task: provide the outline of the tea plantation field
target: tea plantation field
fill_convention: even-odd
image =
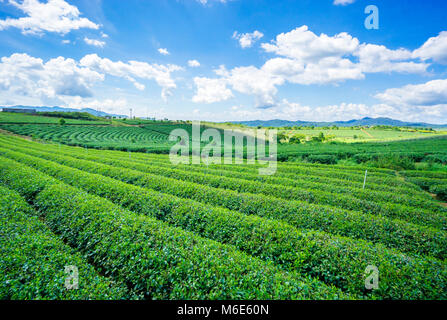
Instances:
[[[55,125],[59,124],[61,117],[50,116],[46,116],[39,114],[10,113],[6,112],[0,112],[0,124],[50,124]],[[95,119],[92,116],[92,119],[80,119],[64,118],[65,124],[68,125],[110,125],[111,121],[103,118],[99,118]]]
[[[192,124],[172,122],[147,122],[143,125],[125,126],[66,125],[62,126],[42,124],[0,124],[0,128],[21,135],[30,136],[34,138],[69,145],[100,149],[107,149],[125,151],[147,152],[167,154],[175,142],[168,140],[173,129],[184,129],[190,135],[190,147],[192,140]],[[326,142],[309,142],[298,144],[280,143],[277,147],[278,161],[303,161],[330,164],[334,164],[342,160],[351,160],[357,163],[364,163],[377,160],[381,157],[399,157],[408,159],[416,162],[429,161],[447,165],[447,136],[439,133],[431,134],[409,133],[422,138],[405,140],[368,142],[346,143],[334,141]],[[344,129],[332,130],[342,137],[344,132],[351,131]],[[225,127],[217,126],[216,130],[223,136]],[[209,126],[201,126],[201,132],[209,128]],[[376,134],[381,130],[370,130]]]
[[[257,169],[264,165],[174,165],[162,154],[89,149],[50,142],[41,143],[0,132],[0,299],[447,299],[447,208],[427,192],[434,186],[444,188],[447,178],[443,172],[409,170],[398,173],[387,169],[305,163],[279,163],[277,171],[273,176],[259,176]],[[163,131],[133,127],[125,134],[109,133],[124,140],[132,136],[143,144],[148,135],[164,144]],[[64,287],[65,265],[76,265],[79,270],[79,290],[68,290]],[[378,287],[368,289],[365,282],[369,276],[364,271],[372,267],[378,271]],[[108,139],[99,128],[87,139],[102,144]],[[61,129],[45,140],[70,139],[70,133]],[[75,131],[72,138],[80,140],[92,131]],[[425,148],[435,147],[442,151],[443,140],[437,140]],[[369,169],[366,184],[363,189],[365,169]],[[33,134],[24,125],[22,134]]]

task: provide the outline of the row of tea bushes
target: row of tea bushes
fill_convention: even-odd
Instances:
[[[270,260],[291,270],[317,277],[327,283],[332,284],[358,296],[366,294],[362,277],[367,262],[377,265],[381,272],[381,288],[373,293],[373,297],[402,299],[423,298],[438,296],[435,292],[443,287],[446,270],[442,262],[427,258],[408,257],[400,253],[363,242],[315,232],[302,232],[287,225],[255,217],[249,217],[230,211],[200,204],[193,201],[180,199],[119,182],[110,178],[95,175],[47,161],[35,159],[35,166],[57,178],[83,188],[89,192],[105,197],[136,212],[152,216],[217,241],[230,244],[255,256]],[[412,279],[420,279],[425,283],[431,282],[434,287],[430,289],[422,288]],[[29,156],[27,162],[32,161]],[[23,158],[28,158],[24,153]]]
[[[69,299],[122,299],[139,298],[129,294],[125,286],[117,284],[105,277],[99,275],[90,264],[85,261],[82,256],[59,240],[38,217],[36,212],[22,199],[18,193],[0,186],[0,299],[12,300]],[[78,289],[67,289],[65,282],[68,276],[65,272],[65,266],[75,266],[78,270]],[[74,283],[68,281],[69,285]]]
[[[27,199],[44,215],[48,225],[70,245],[89,257],[92,263],[105,274],[120,282],[126,283],[129,288],[149,299],[326,299],[349,298],[335,288],[327,286],[319,281],[293,273],[281,271],[271,263],[266,263],[238,251],[233,247],[203,238],[147,216],[137,215],[104,199],[87,193],[58,181],[37,171],[6,158],[0,158],[1,182],[21,193]]]
[[[32,155],[44,158],[89,172],[102,174],[125,182],[184,198],[198,201],[235,210],[248,215],[253,214],[271,219],[281,220],[299,228],[317,229],[335,234],[382,243],[390,247],[405,252],[430,255],[434,257],[442,259],[446,258],[447,242],[446,233],[435,229],[413,225],[403,221],[391,220],[384,218],[325,206],[321,206],[295,201],[287,201],[265,196],[238,193],[230,190],[219,189],[144,173],[136,171],[69,157],[21,149],[25,154],[0,149],[3,154],[14,159],[36,167],[41,170],[54,168],[54,164],[28,156]],[[110,180],[110,184],[116,183]],[[68,178],[72,177],[68,173]]]

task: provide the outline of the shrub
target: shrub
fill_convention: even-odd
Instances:
[[[115,283],[109,279],[99,275],[91,265],[86,262],[82,256],[58,239],[38,217],[36,212],[29,207],[17,193],[0,186],[0,218],[1,224],[0,235],[0,299],[27,300],[34,299],[121,299],[138,298],[129,294],[126,287]],[[79,273],[79,288],[75,290],[67,290],[64,285],[67,275],[64,268],[69,265],[77,266]]]
[[[337,157],[333,155],[311,155],[307,157],[307,160],[312,163],[333,164],[336,164],[337,162]]]
[[[308,278],[304,278],[293,272],[288,273],[280,270],[271,263],[263,262],[240,252],[233,248],[204,238],[149,217],[135,214],[97,196],[93,196],[10,160],[2,159],[0,166],[2,173],[0,180],[29,198],[37,209],[43,212],[50,228],[57,233],[71,246],[75,247],[91,259],[92,263],[104,273],[123,283],[147,298],[158,299],[333,299],[349,297],[334,288],[326,286],[319,281]]]
[[[379,156],[377,160],[373,160],[366,163],[369,165],[375,167],[382,168],[386,168],[396,170],[410,170],[415,169],[415,164],[413,160],[409,157],[408,156],[390,155],[386,155],[384,156]]]
[[[409,263],[407,258],[379,247],[373,247],[368,244],[318,233],[297,233],[296,229],[255,218],[245,218],[239,215],[189,201],[183,201],[120,183],[111,179],[91,175],[57,165],[45,165],[43,160],[38,166],[44,170],[49,170],[59,178],[81,185],[90,192],[94,192],[142,213],[154,215],[158,218],[214,238],[223,242],[228,242],[255,255],[259,255],[285,265],[293,266],[297,270],[323,278],[326,282],[334,284],[351,292],[361,294],[363,286],[361,275],[363,274],[362,264],[365,260],[377,262],[386,270],[381,279],[384,290],[373,294],[385,297],[402,297],[408,295],[421,297],[419,289],[414,288],[405,280],[424,277],[415,269],[417,265],[424,265],[424,273],[429,272],[431,277],[437,278],[426,269],[433,263],[436,270],[437,263],[429,259],[425,262],[412,258],[410,267],[400,265]],[[15,166],[25,176],[30,175],[25,169],[16,164]],[[6,177],[7,181],[22,181],[16,177]],[[407,272],[418,273],[413,275],[401,276]],[[343,258],[339,256],[340,249],[344,252]],[[393,265],[390,261],[395,261],[399,267]],[[402,288],[411,287],[403,293]],[[33,177],[40,176],[35,171]],[[281,255],[272,255],[275,251]]]
[[[440,199],[445,200],[447,201],[447,183],[445,184],[435,185],[431,186],[429,190],[433,193],[437,195]]]

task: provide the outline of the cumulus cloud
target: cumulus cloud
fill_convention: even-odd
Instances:
[[[72,30],[76,30],[82,28],[98,29],[99,26],[86,18],[80,17],[80,13],[77,7],[69,4],[63,0],[49,0],[46,2],[40,2],[37,0],[24,0],[20,2],[15,0],[9,0],[8,3],[14,6],[23,12],[27,16],[16,19],[8,18],[4,20],[0,20],[0,31],[11,27],[21,29],[23,34],[41,34],[45,32],[51,32],[65,34]]]
[[[264,120],[277,119],[311,121],[344,121],[354,119],[360,119],[366,117],[388,117],[405,121],[418,122],[438,123],[443,124],[447,123],[447,108],[438,106],[428,107],[410,107],[402,108],[398,106],[394,106],[383,103],[370,105],[343,102],[339,104],[317,106],[313,107],[295,102],[289,102],[286,98],[277,103],[274,107],[267,109],[259,109],[237,107],[232,109],[226,114],[220,115],[221,119],[225,119],[232,120],[236,119],[243,120]]]
[[[88,98],[84,98],[76,96],[74,97],[62,97],[62,101],[61,106],[69,108],[80,109],[85,108],[89,108],[97,110],[105,111],[105,112],[121,114],[123,113],[123,109],[127,111],[128,104],[129,105],[127,100],[123,98],[119,99],[109,99],[101,100]]]
[[[427,40],[421,47],[417,49],[413,52],[413,56],[425,60],[432,59],[432,60],[441,64],[447,64],[447,31],[443,31],[436,37],[432,37]]]
[[[182,68],[176,65],[168,65],[150,64],[145,62],[135,61],[130,61],[127,63],[120,61],[115,62],[106,58],[102,58],[95,54],[91,54],[84,57],[80,60],[80,65],[103,73],[118,77],[121,77],[133,82],[137,89],[144,89],[144,86],[135,81],[134,77],[144,79],[155,80],[160,87],[162,87],[162,98],[165,99],[171,95],[171,90],[176,88],[176,83],[171,77],[171,72],[182,70]]]
[[[92,96],[91,87],[97,82],[104,80],[104,75],[85,67],[78,65],[75,60],[61,57],[55,58],[45,62],[41,59],[32,57],[26,54],[19,54],[15,53],[9,57],[2,57],[0,65],[0,89],[25,96],[32,96],[46,98],[55,98],[58,96],[73,96],[88,97]]]
[[[332,121],[358,119],[368,116],[375,117],[387,115],[390,110],[383,110],[379,107],[373,106],[371,107],[364,104],[343,103],[332,105],[313,107],[294,102],[289,102],[286,98],[277,103],[274,107],[267,109],[247,109],[239,108],[233,109],[229,112],[234,118],[250,120],[258,119],[263,120],[275,119],[276,118],[295,121],[297,120],[308,121]]]
[[[393,105],[420,106],[429,106],[444,105],[447,110],[447,79],[440,79],[438,80],[432,80],[425,83],[415,85],[411,84],[400,88],[391,88],[383,92],[374,96],[386,103]]]
[[[168,50],[165,48],[160,48],[159,47],[158,52],[163,55],[168,55],[170,54]]]
[[[355,2],[355,0],[334,0],[333,4],[336,5],[341,5],[343,6],[351,4]]]
[[[202,103],[211,103],[228,100],[233,97],[233,93],[227,87],[227,82],[223,79],[213,79],[202,77],[195,77],[194,82],[196,86],[196,93],[193,98],[193,102]]]
[[[308,27],[304,25],[289,32],[277,35],[276,39],[270,43],[264,43],[261,45],[265,51],[274,53],[278,55],[288,57],[300,61],[310,63],[314,62],[326,57],[341,57],[353,53],[357,48],[359,44],[359,40],[344,32],[334,35],[336,36],[331,37],[325,34],[319,36],[308,30]]]
[[[389,72],[414,73],[424,73],[429,65],[416,61],[411,61],[413,55],[411,51],[404,49],[391,50],[384,46],[364,43],[360,44],[359,40],[344,32],[331,36],[325,34],[317,35],[309,30],[307,26],[303,26],[286,33],[279,34],[273,42],[262,44],[263,50],[288,58],[287,63],[289,69],[296,64],[295,70],[303,70],[292,75],[288,72],[286,79],[292,83],[307,84],[318,84],[335,83],[346,80],[361,79],[365,77],[364,73]]]
[[[257,68],[253,66],[248,67],[239,67],[235,68],[230,71],[222,70],[222,69],[217,72],[224,76],[224,78],[227,82],[234,90],[244,94],[253,95],[255,96],[255,103],[257,107],[266,108],[273,106],[275,103],[275,96],[277,92],[276,86],[284,83],[284,78],[276,76],[262,68]]]
[[[239,34],[236,30],[233,34],[232,38],[238,40],[241,47],[243,48],[247,48],[252,47],[253,44],[264,36],[264,34],[256,30],[255,31],[251,33],[247,33]]]
[[[305,85],[320,84],[336,84],[348,80],[359,80],[364,79],[366,73],[390,72],[425,74],[429,64],[415,59],[415,53],[403,48],[393,50],[381,45],[362,43],[356,38],[344,32],[331,36],[324,34],[317,35],[309,30],[307,26],[302,26],[289,32],[279,34],[273,41],[260,45],[265,51],[277,55],[268,60],[260,67],[252,66],[236,67],[230,70],[223,68],[215,71],[216,75],[220,76],[219,80],[226,83],[232,90],[255,97],[256,105],[261,108],[274,107],[277,103],[275,97],[277,93],[277,87],[282,85],[286,82]],[[236,32],[235,37],[239,37]]]
[[[42,99],[46,101],[63,99],[65,97],[73,97],[88,98],[93,96],[92,88],[96,83],[104,81],[106,75],[120,77],[131,81],[137,89],[144,90],[145,86],[134,78],[155,80],[162,89],[162,96],[165,100],[171,93],[172,89],[177,87],[170,73],[182,69],[176,65],[160,65],[137,61],[130,61],[126,63],[120,61],[114,62],[105,58],[101,58],[95,54],[87,55],[79,61],[68,58],[58,57],[47,61],[24,54],[15,53],[8,57],[2,57],[0,61],[0,91],[5,91],[9,93],[26,97],[33,97]]]
[[[414,55],[411,51],[402,48],[395,50],[391,50],[382,45],[366,44],[361,44],[353,55],[359,58],[359,66],[362,71],[370,73],[385,72],[415,73],[424,73],[429,64],[411,61],[404,61],[411,59]]]
[[[189,60],[188,62],[188,66],[191,67],[199,67],[200,65],[199,61],[195,60]]]
[[[344,103],[335,105],[321,106],[313,108],[308,106],[303,106],[298,103],[293,103],[283,99],[280,109],[289,119],[297,119],[307,121],[314,121],[318,119],[320,121],[330,121],[358,119],[368,116],[381,116],[373,109],[364,104]]]
[[[245,67],[238,67],[228,71],[223,65],[213,72],[221,78],[209,79],[211,78],[195,78],[194,80],[197,90],[196,94],[193,98],[193,102],[199,102],[212,103],[226,100],[233,97],[232,91],[227,87],[231,87],[235,91],[245,94],[255,96],[255,103],[257,107],[264,108],[271,107],[275,102],[275,96],[277,92],[276,86],[283,84],[284,79],[276,76],[265,70],[257,68],[253,66]]]
[[[89,39],[91,38],[84,37],[84,42],[89,45],[91,45],[97,47],[103,48],[105,46],[106,42],[94,39]]]

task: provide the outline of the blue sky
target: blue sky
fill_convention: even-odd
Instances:
[[[79,108],[90,107],[113,113],[128,114],[130,107],[137,116],[177,119],[195,119],[216,121],[277,118],[295,120],[346,120],[354,118],[386,116],[403,120],[447,123],[447,42],[446,1],[322,0],[281,1],[253,0],[126,0],[48,0],[0,0],[0,105],[56,105]],[[379,29],[365,29],[365,8],[372,4],[378,8]]]

